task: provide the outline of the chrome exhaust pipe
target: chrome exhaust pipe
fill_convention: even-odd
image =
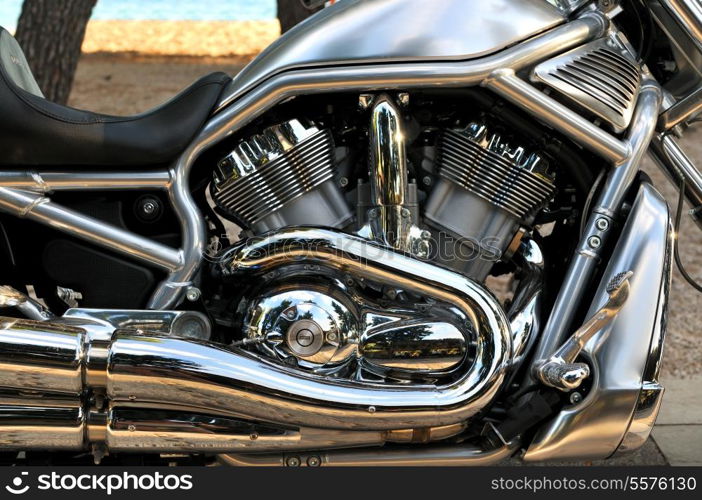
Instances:
[[[47,394],[76,399],[89,393],[104,395],[112,412],[123,406],[181,409],[185,413],[214,415],[254,422],[274,422],[288,427],[372,432],[363,436],[358,444],[385,443],[388,431],[434,428],[464,423],[493,400],[503,381],[511,356],[511,336],[509,324],[498,302],[480,285],[457,274],[382,247],[364,239],[331,230],[307,228],[283,231],[226,251],[220,263],[226,275],[233,276],[241,272],[255,274],[301,260],[409,290],[451,305],[462,312],[476,342],[476,359],[461,377],[449,385],[410,386],[333,380],[312,374],[296,372],[246,352],[209,343],[160,335],[147,336],[133,331],[117,331],[109,341],[91,337],[89,323],[82,328],[69,323],[9,319],[0,319],[0,389]],[[119,448],[127,439],[119,428],[111,427],[109,414],[102,417],[107,424],[83,423],[91,430],[88,434]],[[144,425],[135,421],[131,434]],[[184,440],[178,446],[187,447],[189,438],[180,436]],[[198,448],[213,449],[201,443]],[[151,442],[153,450],[162,448]]]
[[[219,455],[219,461],[227,465],[236,466],[319,466],[342,467],[357,466],[380,467],[387,466],[391,467],[438,466],[442,467],[453,466],[487,466],[496,464],[511,457],[520,445],[516,440],[493,450],[483,450],[477,447],[464,445],[448,446],[439,446],[409,449],[376,449],[342,450],[319,453],[310,453],[303,455],[294,454],[262,455]]]

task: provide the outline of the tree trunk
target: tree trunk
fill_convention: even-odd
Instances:
[[[32,71],[40,88],[48,100],[62,104],[67,103],[79,58],[87,24],[97,0],[24,0],[15,36],[25,53]]]
[[[324,1],[306,0],[277,0],[277,14],[281,27],[281,33],[284,33],[305,19],[323,8]]]

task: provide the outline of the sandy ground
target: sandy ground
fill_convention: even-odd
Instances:
[[[702,316],[702,295],[689,285],[675,267],[670,299],[670,311],[667,340],[665,347],[662,369],[663,374],[678,377],[688,377],[702,373],[702,328],[699,323]],[[702,282],[702,232],[684,212],[678,240],[681,258],[687,271],[700,282]],[[677,191],[652,161],[648,158],[643,168],[652,178],[656,186],[666,198],[673,214],[676,209],[678,200]],[[702,168],[702,126],[688,130],[681,144],[690,157]],[[691,207],[686,205],[686,211]]]
[[[89,22],[83,45],[83,53],[134,53],[154,55],[200,56],[225,57],[257,54],[278,37],[280,33],[279,22],[275,19],[258,21],[205,21],[111,20],[93,20]]]
[[[224,71],[234,75],[248,59],[241,57],[218,59],[168,58],[86,55],[80,62],[70,104],[76,107],[112,114],[132,114],[144,111],[163,102],[204,74],[214,71]],[[669,327],[662,373],[669,376],[684,377],[702,373],[702,328],[698,325],[702,309],[702,295],[693,290],[681,277],[676,269],[672,288]],[[683,223],[680,237],[681,253],[689,271],[697,275],[702,282],[702,234],[687,216]],[[676,191],[651,161],[647,160],[645,168],[674,209],[676,202]],[[702,165],[702,126],[699,130],[690,130],[682,143],[690,155]]]

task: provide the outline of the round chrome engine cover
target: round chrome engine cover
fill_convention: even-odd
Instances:
[[[291,363],[296,359],[299,366],[310,369],[338,368],[355,358],[359,336],[360,323],[358,311],[351,300],[344,294],[342,289],[331,286],[305,284],[303,289],[292,285],[277,286],[260,296],[250,308],[245,321],[249,338],[256,341],[266,353],[284,362]]]

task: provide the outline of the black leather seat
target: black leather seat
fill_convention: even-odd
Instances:
[[[75,109],[50,102],[44,98],[33,77],[20,47],[11,35],[0,26],[0,165],[25,166],[136,166],[171,162],[183,151],[203,125],[216,103],[224,87],[232,79],[224,73],[214,73],[202,78],[168,102],[150,111],[136,116],[122,117],[104,115]]]

